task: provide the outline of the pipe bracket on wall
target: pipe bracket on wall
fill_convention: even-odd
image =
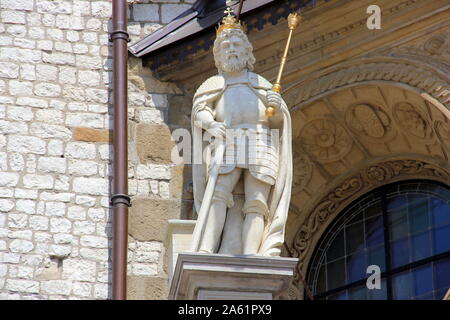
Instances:
[[[131,41],[128,32],[124,30],[115,30],[110,33],[109,41],[111,42],[116,39],[123,39],[129,42]]]
[[[132,205],[131,203],[131,199],[128,195],[124,194],[115,194],[111,196],[110,201],[110,205],[113,206],[114,206],[121,203],[126,205],[129,207],[133,206]]]

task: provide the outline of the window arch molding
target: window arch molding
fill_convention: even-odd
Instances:
[[[294,281],[301,284],[299,273],[305,275],[313,253],[314,249],[327,228],[338,215],[351,203],[365,194],[370,192],[375,189],[389,183],[412,180],[428,180],[447,184],[450,179],[450,170],[440,163],[436,163],[434,159],[426,157],[421,157],[417,159],[406,159],[378,161],[373,161],[358,169],[352,172],[344,179],[330,188],[328,192],[315,204],[303,221],[302,225],[296,232],[291,243],[290,250],[293,257],[299,258]]]

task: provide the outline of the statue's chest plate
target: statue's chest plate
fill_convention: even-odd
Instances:
[[[239,85],[228,86],[216,104],[216,121],[224,122],[226,119],[231,127],[242,124],[254,124],[263,122],[267,120],[265,113],[265,106],[263,102],[249,86],[245,84],[237,84]]]

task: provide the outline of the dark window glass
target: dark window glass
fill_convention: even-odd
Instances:
[[[366,274],[367,265],[366,264],[366,254],[363,250],[353,254],[349,256],[347,256],[347,278],[349,282],[352,282],[365,278]]]
[[[417,261],[428,257],[432,255],[432,250],[431,235],[429,231],[425,231],[427,232],[420,233],[412,236],[411,240],[412,260],[413,261]]]
[[[430,202],[430,208],[432,215],[432,220],[433,226],[439,226],[450,223],[449,209],[448,204],[447,204],[443,201],[442,200],[433,198]]]
[[[346,290],[340,292],[330,295],[328,298],[328,300],[348,300],[348,295]]]
[[[362,221],[349,225],[345,230],[346,246],[346,253],[348,254],[352,254],[352,253],[363,249],[364,247],[364,226]]]
[[[409,239],[407,238],[402,238],[404,239],[397,240],[391,243],[392,266],[394,267],[398,267],[405,264],[409,263],[410,254],[410,250]]]
[[[368,248],[369,247],[376,246],[381,244],[384,242],[384,238],[383,221],[381,216],[377,216],[379,217],[370,218],[365,221],[366,243]]]
[[[354,300],[367,300],[367,290],[364,286],[360,286],[358,287],[352,288],[348,290],[348,293],[349,299]]]
[[[435,253],[437,254],[445,252],[449,250],[450,250],[450,223],[449,225],[443,226],[435,229],[434,236],[434,243]]]
[[[380,267],[381,271],[385,271],[385,259],[386,261],[385,254],[385,250],[384,245],[379,245],[381,246],[370,248],[367,252],[367,265],[377,265]]]
[[[411,273],[409,272],[404,272],[394,276],[392,280],[393,290],[393,298],[399,300],[409,299],[412,295],[412,284]]]
[[[446,259],[446,260],[438,262],[435,265],[435,276],[436,274],[435,281],[435,285],[437,289],[443,289],[448,290],[449,287],[450,289],[450,259]]]
[[[416,269],[413,274],[414,276],[414,287],[415,289],[414,294],[416,297],[431,293],[433,292],[433,287],[432,266],[430,265],[426,265],[424,266]]]
[[[427,196],[417,195],[412,195],[408,197],[409,203],[408,211],[410,224],[410,233],[415,234],[423,231],[429,229],[429,219],[428,198]]]
[[[333,245],[327,252],[327,261],[332,261],[345,256],[345,249],[344,244],[345,246],[344,237],[344,231],[342,230],[336,237],[333,243]]]
[[[318,299],[340,300],[349,299],[423,299],[442,299],[450,287],[450,191],[444,186],[429,182],[422,181],[393,184],[380,188],[358,200],[342,212],[322,238],[312,259],[307,279],[314,294]],[[367,273],[368,266],[379,266],[381,273],[381,289],[367,289],[366,281],[373,273]]]
[[[341,286],[345,284],[346,279],[345,278],[345,260],[346,259],[342,258],[329,263],[326,265],[327,271],[327,289],[329,290],[334,289]]]

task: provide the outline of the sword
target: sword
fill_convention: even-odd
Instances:
[[[220,166],[223,160],[223,156],[225,151],[226,137],[224,137],[224,142],[217,146],[212,166],[209,174],[209,178],[205,190],[204,195],[193,234],[191,245],[191,252],[196,252],[199,250],[201,237],[202,237],[209,211],[215,187],[219,174]],[[229,116],[225,118],[224,123],[226,128],[229,127],[231,120]]]
[[[278,93],[281,93],[281,79],[282,75],[287,59],[288,52],[290,44],[292,38],[293,30],[300,24],[301,20],[301,16],[296,13],[291,13],[288,17],[288,21],[289,33],[287,41],[283,55],[281,61],[277,77],[275,82],[271,90]],[[265,113],[267,117],[271,117],[275,114],[275,110],[273,106],[267,106]]]

